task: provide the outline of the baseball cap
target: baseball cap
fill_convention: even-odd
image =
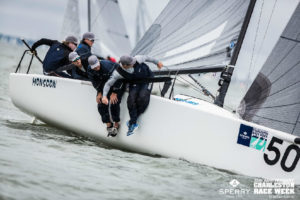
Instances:
[[[136,58],[133,57],[128,55],[123,55],[122,57],[121,55],[120,61],[122,65],[134,65],[136,62]]]
[[[69,55],[69,61],[72,62],[76,61],[76,60],[80,59],[80,56],[76,53],[78,52],[71,52]]]
[[[91,69],[93,69],[100,65],[98,58],[94,55],[92,55],[88,58],[88,62],[91,67]]]
[[[65,40],[66,42],[73,43],[77,45],[78,44],[78,40],[75,36],[71,35],[70,35],[66,37]]]
[[[86,32],[85,34],[84,32],[82,39],[96,40],[95,39],[95,35],[91,32]]]

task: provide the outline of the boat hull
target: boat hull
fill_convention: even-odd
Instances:
[[[250,176],[272,179],[294,179],[296,183],[300,184],[300,168],[298,162],[300,153],[299,146],[291,143],[295,136],[242,120],[233,114],[217,106],[203,101],[182,96],[178,96],[175,101],[155,96],[151,96],[150,104],[146,111],[139,119],[140,128],[132,135],[126,136],[127,129],[126,122],[129,118],[126,102],[127,94],[123,96],[121,107],[121,125],[119,133],[115,138],[107,137],[106,127],[102,122],[97,110],[96,97],[96,91],[89,82],[31,74],[19,74],[11,73],[10,78],[10,94],[13,104],[24,112],[54,126],[69,130],[78,134],[94,138],[113,146],[122,149],[149,154],[182,159]]]

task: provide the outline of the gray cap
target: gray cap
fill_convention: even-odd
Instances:
[[[123,55],[122,57],[121,55],[120,61],[122,65],[134,65],[136,62],[136,58],[133,57],[128,55]]]
[[[78,40],[75,36],[71,35],[70,35],[66,37],[65,40],[67,42],[71,43],[78,44]]]
[[[76,53],[78,52],[71,52],[69,55],[69,60],[70,62],[74,62],[76,60],[80,59],[80,56]]]
[[[91,69],[93,69],[97,67],[97,66],[101,66],[100,65],[98,58],[94,55],[92,55],[88,58],[88,62],[91,67]]]
[[[86,32],[85,34],[84,32],[82,39],[86,39],[93,40],[95,39],[95,35],[91,32]]]

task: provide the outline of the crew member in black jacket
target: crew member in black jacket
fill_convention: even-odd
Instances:
[[[81,43],[79,44],[76,50],[81,59],[81,61],[86,71],[87,69],[89,64],[88,62],[88,58],[92,55],[91,51],[91,47],[93,46],[95,38],[95,35],[93,33],[89,32],[85,33],[84,32]]]
[[[160,70],[164,65],[159,61],[146,55],[138,55],[134,57],[129,56],[125,55],[120,58],[121,67],[120,64],[113,73],[110,79],[106,83],[103,89],[103,94],[102,101],[104,104],[108,104],[107,94],[111,87],[113,85],[121,79],[124,79],[128,81],[136,79],[140,79],[153,77],[153,73],[145,62],[151,62],[157,65]],[[127,101],[128,110],[129,110],[130,119],[127,123],[128,129],[127,136],[129,136],[135,132],[133,131],[139,127],[137,122],[138,118],[146,109],[149,103],[152,87],[152,83],[136,83],[134,84],[129,84],[129,93]]]
[[[59,68],[54,72],[59,73],[66,71],[70,74],[72,79],[77,79],[82,80],[89,81],[88,75],[81,62],[80,56],[75,52],[71,52],[69,55],[69,58],[70,64],[64,66]]]
[[[77,38],[74,36],[68,36],[61,44],[59,41],[55,40],[46,39],[44,38],[36,42],[32,45],[32,50],[34,54],[38,46],[45,45],[51,46],[50,47],[44,59],[43,64],[43,71],[45,75],[57,76],[62,77],[71,78],[69,77],[71,76],[66,73],[62,72],[55,72],[57,69],[68,64],[69,64],[69,58],[68,60],[69,53],[73,51],[76,47],[78,42]]]
[[[100,113],[103,123],[106,123],[107,127],[108,135],[109,136],[115,137],[118,132],[120,120],[120,105],[122,96],[124,92],[124,85],[121,81],[117,81],[109,91],[107,95],[110,101],[110,105],[102,103],[102,98],[103,88],[106,82],[110,77],[115,69],[120,65],[107,60],[99,61],[95,55],[93,55],[88,58],[89,65],[88,70],[88,74],[89,78],[97,92],[96,102],[98,103],[98,112]]]

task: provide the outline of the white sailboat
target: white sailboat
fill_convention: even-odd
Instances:
[[[86,136],[93,137],[117,148],[154,155],[178,158],[250,176],[272,179],[294,179],[296,183],[300,184],[300,167],[298,162],[300,157],[299,118],[300,109],[299,104],[299,36],[300,10],[299,1],[266,1],[262,0],[252,1],[211,1],[187,1],[171,0],[164,10],[137,45],[131,54],[147,54],[158,58],[169,64],[167,69],[155,73],[162,74],[199,73],[203,72],[224,70],[225,63],[233,65],[237,68],[251,64],[251,59],[256,58],[256,65],[261,65],[262,69],[250,88],[243,101],[242,118],[237,115],[222,108],[225,96],[230,80],[230,75],[233,69],[229,67],[223,72],[221,88],[215,104],[181,94],[172,99],[168,99],[156,96],[151,96],[150,105],[139,121],[140,127],[132,136],[126,136],[127,128],[125,123],[129,118],[126,103],[127,94],[124,95],[121,105],[121,128],[116,138],[107,137],[106,128],[102,123],[97,108],[95,98],[96,92],[89,82],[52,77],[42,75],[14,73],[10,74],[10,93],[13,104],[24,112],[41,120],[46,123]],[[232,58],[227,57],[228,52],[226,48],[237,35],[238,39]],[[279,74],[283,75],[290,72],[293,79],[284,84],[275,81],[279,79]],[[273,96],[283,92],[283,100],[276,96],[279,102],[274,101]],[[281,111],[288,109],[288,113],[280,113],[277,109],[286,106]],[[276,75],[268,76],[272,74],[267,70],[276,71]],[[283,48],[285,53],[278,55],[278,49],[282,52]],[[258,24],[265,29],[257,29]],[[286,95],[290,102],[286,104]],[[266,17],[272,20],[261,20]],[[269,87],[268,93],[264,87]],[[259,45],[255,49],[252,45]],[[270,84],[265,84],[268,79]],[[290,43],[286,47],[285,42]]]

